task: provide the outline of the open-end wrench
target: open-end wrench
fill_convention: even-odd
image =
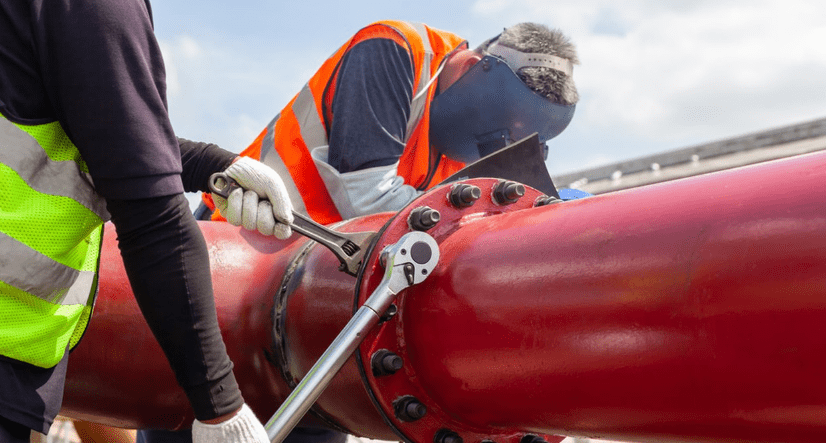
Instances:
[[[336,231],[317,223],[308,217],[293,211],[294,221],[289,226],[297,232],[323,245],[332,251],[341,263],[339,270],[356,277],[361,262],[366,251],[376,232],[367,232],[345,233]],[[212,192],[226,199],[233,190],[242,186],[222,172],[211,174],[209,181],[209,187]]]

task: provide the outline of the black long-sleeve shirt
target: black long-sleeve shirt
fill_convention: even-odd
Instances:
[[[118,234],[119,245],[136,299],[193,406],[197,418],[204,420],[227,414],[243,403],[217,324],[206,245],[181,192],[205,190],[209,173],[224,169],[235,156],[215,146],[176,138],[167,113],[165,73],[161,52],[154,35],[149,0],[5,0],[0,3],[0,113],[13,122],[30,125],[59,121],[87,164],[97,192],[105,198]],[[47,431],[61,404],[66,359],[53,369],[45,370],[0,357],[0,415],[39,431]]]

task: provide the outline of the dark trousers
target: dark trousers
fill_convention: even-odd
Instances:
[[[0,416],[0,443],[28,443],[30,439],[31,429],[28,427],[6,419]]]

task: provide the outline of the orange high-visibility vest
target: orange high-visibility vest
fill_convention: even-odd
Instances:
[[[438,82],[431,80],[447,55],[464,43],[463,39],[451,33],[434,29],[425,25],[396,21],[381,21],[363,28],[330,57],[302,89],[261,133],[253,143],[240,154],[261,161],[276,170],[285,182],[295,209],[308,215],[319,223],[328,224],[342,219],[311,157],[310,151],[316,147],[328,145],[327,130],[332,122],[332,116],[322,110],[331,108],[340,61],[349,50],[362,41],[375,38],[391,39],[409,51],[414,71],[414,87],[411,97],[421,94],[420,98],[413,101],[407,126],[405,148],[400,158],[398,173],[408,185],[421,189],[426,189],[440,182],[462,168],[464,164],[442,156],[434,166],[430,160],[429,127],[429,110]],[[213,209],[212,199],[205,195],[205,201]],[[212,219],[224,219],[216,212]]]

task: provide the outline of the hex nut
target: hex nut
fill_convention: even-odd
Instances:
[[[402,358],[398,355],[386,349],[380,349],[371,355],[371,366],[373,375],[377,377],[390,375],[394,374],[402,368],[404,363]]]
[[[534,207],[539,207],[562,202],[562,200],[556,197],[545,195],[543,194],[534,201]]]
[[[449,202],[455,207],[460,208],[471,207],[481,196],[481,189],[476,186],[464,183],[460,183],[452,186],[448,198]]]
[[[516,182],[503,180],[498,182],[494,187],[492,197],[495,203],[499,205],[508,205],[517,202],[525,193],[525,186]]]
[[[448,429],[440,429],[434,436],[433,443],[463,443],[463,438],[455,432]]]
[[[426,231],[432,228],[439,222],[441,217],[439,212],[436,210],[426,206],[422,206],[414,209],[408,216],[408,224],[411,229],[418,231]]]
[[[413,396],[407,395],[393,401],[394,412],[397,419],[407,422],[410,422],[418,420],[422,418],[426,415],[427,410],[426,406]]]

